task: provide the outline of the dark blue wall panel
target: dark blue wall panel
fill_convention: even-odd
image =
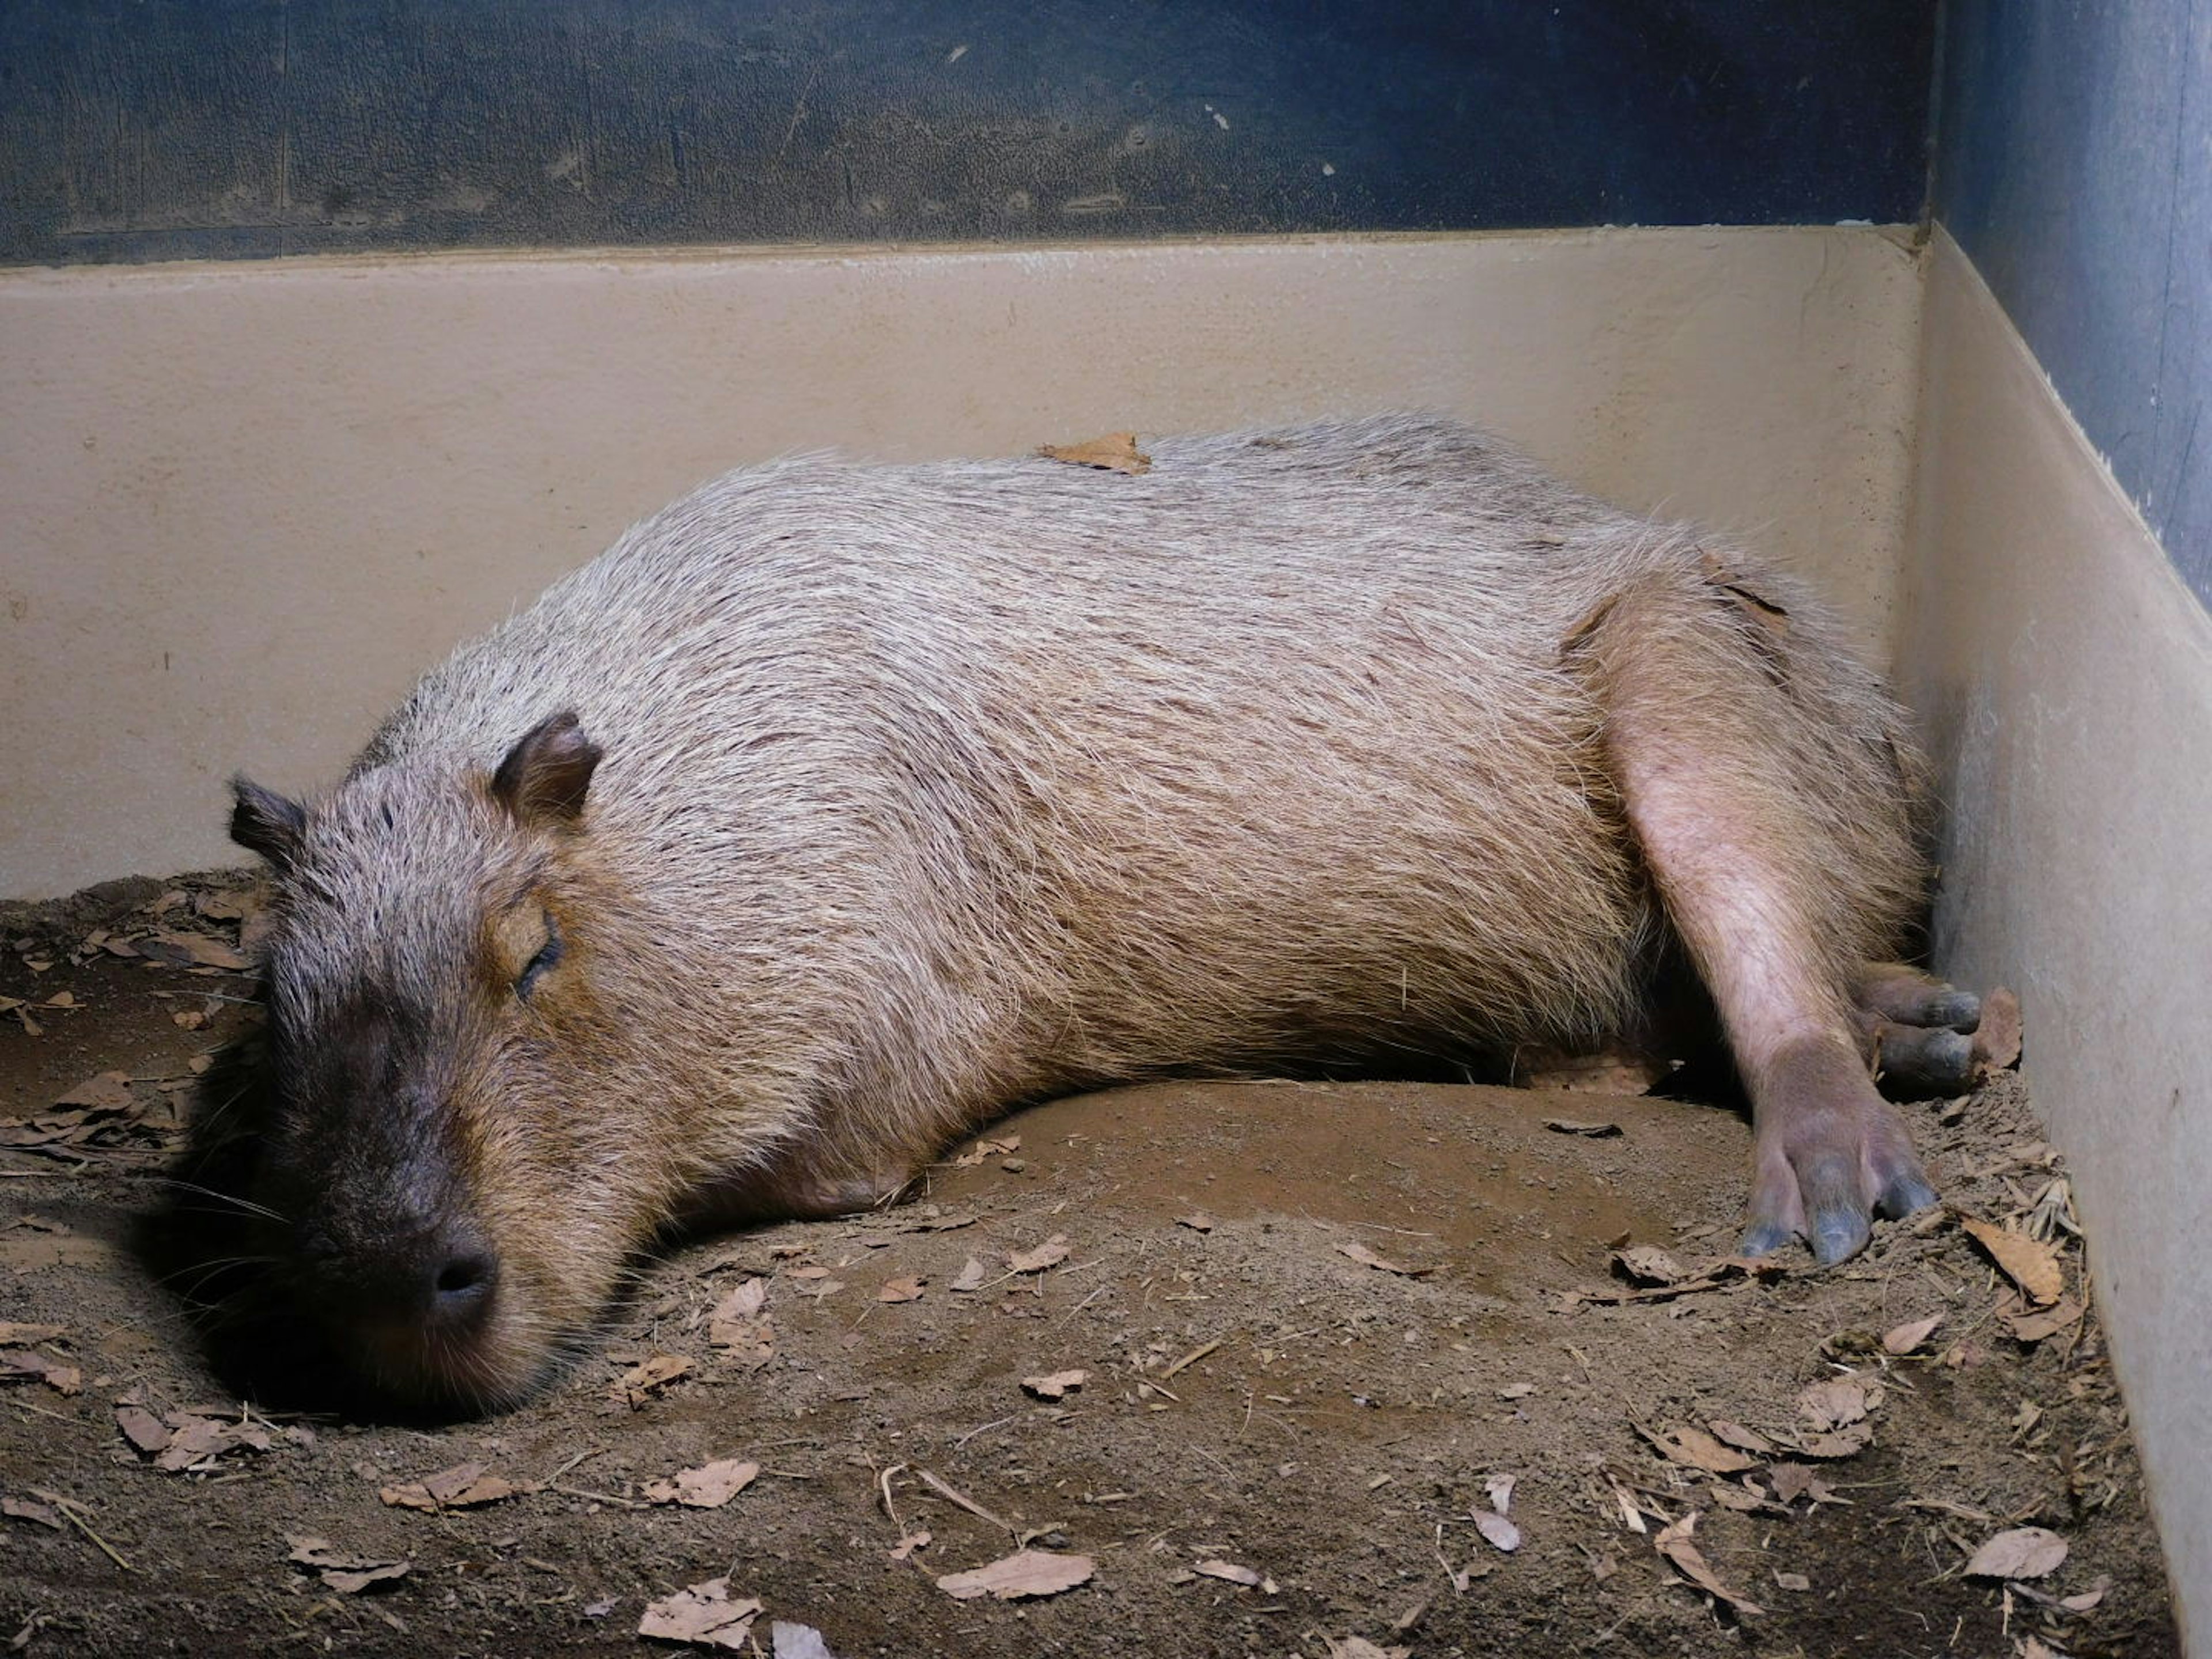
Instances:
[[[58,262],[380,248],[801,240],[1005,240],[1565,225],[1914,220],[1923,210],[1934,0],[0,0],[0,262]]]
[[[1936,181],[1937,215],[1968,252],[2198,594],[2212,599],[2212,468],[2195,454],[2212,384],[2212,6],[2189,0],[1954,0],[1946,16]]]

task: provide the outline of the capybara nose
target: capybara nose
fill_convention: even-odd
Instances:
[[[374,1242],[355,1241],[351,1248],[309,1249],[308,1259],[320,1257],[319,1291],[330,1298],[331,1310],[342,1319],[365,1319],[396,1328],[412,1328],[450,1335],[461,1334],[484,1320],[495,1298],[499,1279],[499,1258],[483,1235],[465,1222],[434,1223],[400,1233],[387,1232]]]
[[[498,1260],[489,1249],[472,1242],[451,1249],[437,1261],[430,1275],[426,1311],[429,1319],[446,1326],[465,1325],[481,1319],[492,1301],[498,1280]]]

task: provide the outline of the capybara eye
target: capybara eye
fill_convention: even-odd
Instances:
[[[539,978],[560,961],[563,951],[562,939],[555,920],[550,912],[543,913],[546,935],[544,944],[526,966],[515,982],[515,990],[518,996],[527,998]]]

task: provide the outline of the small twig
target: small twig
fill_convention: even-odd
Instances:
[[[544,1484],[551,1486],[579,1465],[591,1457],[603,1454],[607,1448],[588,1448],[574,1454],[553,1471]]]
[[[1236,1334],[1231,1333],[1208,1341],[1170,1364],[1158,1375],[1160,1381],[1170,1378],[1184,1369],[1222,1347]]]
[[[954,1447],[956,1450],[964,1447],[969,1441],[989,1430],[1016,1420],[1014,1416],[1010,1415],[981,1425],[957,1440]]]
[[[76,1425],[83,1425],[87,1423],[85,1419],[58,1413],[21,1400],[11,1400],[8,1403],[16,1409],[31,1412],[59,1421]]]
[[[1055,1326],[1065,1323],[1100,1296],[1105,1294],[1112,1286],[1103,1284],[1054,1322]]]
[[[646,1503],[599,1492],[548,1483],[547,1489],[568,1496],[610,1504],[627,1510],[641,1510],[653,1506]]]
[[[84,1520],[80,1506],[71,1500],[55,1492],[34,1487],[27,1489],[35,1497],[53,1504],[58,1513],[125,1571],[135,1573],[140,1571]]]
[[[1018,1547],[1024,1538],[1021,1529],[978,1504],[927,1469],[915,1468],[913,1472],[939,1494],[967,1511],[1006,1531],[1015,1539]]]
[[[896,1474],[908,1469],[909,1466],[904,1463],[897,1463],[887,1467],[879,1472],[877,1482],[881,1500],[888,1517],[891,1519],[902,1539],[908,1535],[904,1522],[896,1511],[891,1495],[891,1480]]]

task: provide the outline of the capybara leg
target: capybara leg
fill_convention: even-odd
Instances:
[[[1856,1023],[1864,1052],[1881,1091],[1892,1099],[1922,1099],[1961,1093],[1971,1086],[1975,1068],[1973,1047],[1969,1036],[1980,1023],[1979,999],[1910,967],[1897,963],[1869,964],[1856,989]]]
[[[1844,1261],[1867,1245],[1874,1215],[1902,1216],[1936,1200],[1901,1122],[1875,1088],[1853,1029],[1853,967],[1838,965],[1834,939],[1844,923],[1837,894],[1850,890],[1850,872],[1832,867],[1852,853],[1823,833],[1795,777],[1818,732],[1777,733],[1800,714],[1737,638],[1698,607],[1662,604],[1640,615],[1625,601],[1607,621],[1594,658],[1604,707],[1607,763],[1662,901],[1715,1000],[1754,1108],[1754,1172],[1742,1250],[1759,1255],[1803,1236],[1822,1265]]]

